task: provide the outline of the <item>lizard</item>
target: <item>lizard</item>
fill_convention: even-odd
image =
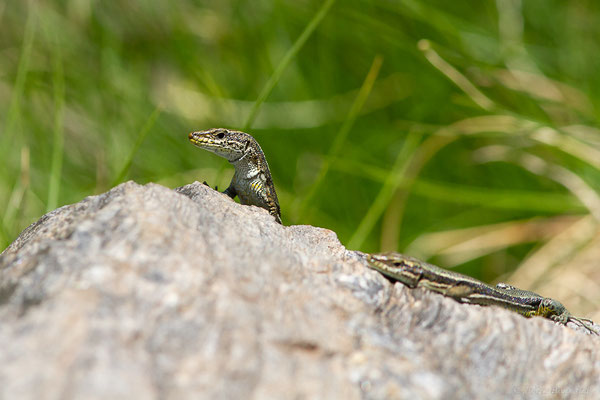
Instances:
[[[369,267],[381,273],[392,281],[398,281],[411,288],[421,287],[441,294],[462,303],[475,304],[482,306],[496,305],[516,312],[526,317],[541,316],[563,325],[572,322],[579,326],[596,335],[600,335],[593,327],[593,322],[588,319],[574,317],[559,301],[544,297],[534,292],[519,289],[505,283],[499,283],[493,286],[466,275],[444,269],[439,267],[399,253],[391,253],[367,254],[367,262]]]
[[[256,140],[249,134],[239,131],[230,130],[222,128],[215,128],[210,130],[191,132],[188,136],[190,142],[196,146],[214,153],[226,159],[234,166],[235,170],[233,177],[229,186],[223,193],[234,199],[237,195],[243,205],[254,205],[265,209],[275,218],[276,222],[282,224],[280,207],[270,171],[264,153]]]

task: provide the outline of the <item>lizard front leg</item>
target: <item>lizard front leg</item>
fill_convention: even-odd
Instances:
[[[221,192],[227,195],[233,199],[237,196],[237,193],[234,187],[233,186],[233,181],[228,188],[225,191]]]
[[[565,325],[569,322],[572,322],[581,327],[596,335],[600,335],[593,327],[593,322],[588,319],[575,317],[569,313],[563,305],[554,299],[549,298],[545,298],[541,303],[535,315],[546,317],[560,324]]]

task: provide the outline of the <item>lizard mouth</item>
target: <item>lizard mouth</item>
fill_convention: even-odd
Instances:
[[[201,138],[198,134],[197,132],[190,132],[188,136],[189,141],[193,143],[194,144],[200,144],[201,142]]]
[[[193,132],[188,135],[189,140],[192,144],[203,147],[213,147],[217,146],[211,141],[211,139],[204,136],[195,132]]]

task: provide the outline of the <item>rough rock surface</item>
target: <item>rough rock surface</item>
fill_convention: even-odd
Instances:
[[[141,186],[130,181],[106,193],[50,212],[30,227],[0,255],[0,399],[169,399],[424,398],[600,398],[600,339],[540,318],[527,319],[503,309],[462,305],[440,295],[393,284],[365,266],[360,254],[345,249],[332,231],[308,226],[281,226],[263,209],[238,204],[198,182],[175,190],[152,184]]]

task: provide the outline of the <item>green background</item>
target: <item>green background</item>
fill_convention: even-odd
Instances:
[[[600,134],[597,128],[600,92],[600,4],[596,1],[360,1],[111,1],[59,0],[0,2],[0,248],[4,248],[27,226],[48,211],[105,191],[125,180],[176,187],[198,180],[226,188],[233,172],[227,161],[192,146],[187,139],[188,132],[216,127],[243,129],[260,142],[268,160],[279,196],[284,224],[309,224],[333,229],[347,247],[364,251],[399,250],[489,281],[509,277],[522,261],[532,258],[548,243],[587,217],[592,227],[583,240],[566,242],[571,251],[557,262],[544,262],[534,279],[518,281],[532,289],[549,280],[560,281],[551,270],[576,258],[597,238],[596,222],[600,215]],[[569,283],[577,293],[585,281],[600,288],[600,275],[591,267],[578,272],[586,279]],[[586,311],[600,308],[598,295],[588,294],[585,301],[571,301]]]

